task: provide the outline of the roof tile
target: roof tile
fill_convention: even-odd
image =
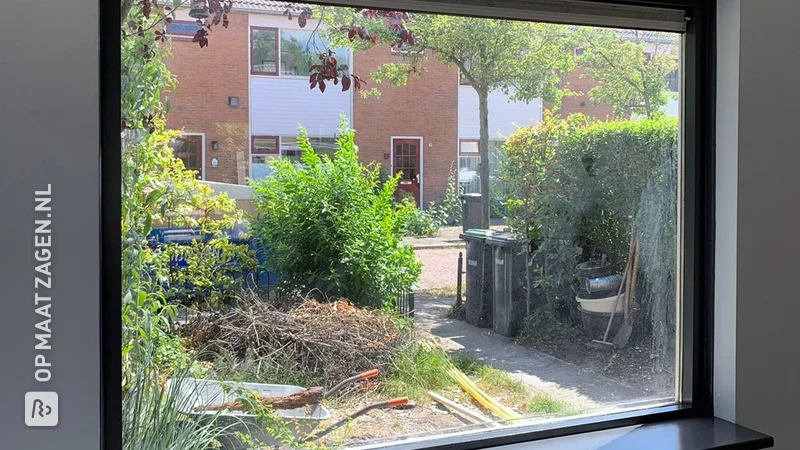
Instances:
[[[287,9],[294,11],[310,5],[303,3],[266,0],[234,0],[234,9],[251,10],[270,12],[282,13]]]

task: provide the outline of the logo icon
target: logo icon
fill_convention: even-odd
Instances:
[[[55,392],[28,392],[25,396],[25,422],[27,426],[34,427],[55,427],[58,423],[58,394]]]

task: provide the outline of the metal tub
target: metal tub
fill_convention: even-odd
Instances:
[[[240,441],[234,433],[238,432],[251,436],[254,442],[261,445],[276,445],[281,443],[268,434],[264,426],[256,422],[256,415],[241,411],[196,411],[194,407],[219,404],[234,401],[239,396],[234,392],[239,387],[251,392],[256,392],[265,397],[287,396],[305,390],[303,387],[288,385],[227,382],[187,378],[176,384],[173,379],[167,381],[167,390],[179,389],[180,395],[179,405],[182,412],[198,420],[209,420],[216,417],[219,424],[229,430],[228,438],[220,440],[223,449],[238,450],[250,448],[247,444]],[[318,404],[305,407],[278,411],[279,415],[287,421],[294,435],[301,439],[310,433],[323,421],[331,418],[330,411]],[[223,383],[231,388],[231,393],[227,395],[223,389]]]

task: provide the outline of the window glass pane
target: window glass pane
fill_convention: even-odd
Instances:
[[[462,141],[460,144],[462,153],[478,153],[479,151],[479,142],[475,141]]]
[[[338,145],[335,137],[309,137],[309,142],[317,154],[321,156],[326,155],[332,159],[338,147]],[[288,158],[299,161],[302,157],[302,152],[300,148],[298,137],[281,137],[281,155]]]
[[[478,169],[480,161],[480,157],[476,156],[459,156],[459,162],[458,179],[460,191],[464,193],[480,193],[480,185],[478,175]]]
[[[252,29],[252,69],[253,73],[271,74],[277,74],[276,65],[276,31],[272,30]]]
[[[167,34],[172,35],[190,36],[194,36],[200,27],[196,22],[184,21],[174,21],[167,24],[166,29]]]
[[[271,163],[274,159],[278,157],[277,155],[251,155],[250,174],[250,178],[253,180],[268,178],[272,172]]]
[[[250,21],[288,30],[253,29],[253,83],[246,109],[231,109],[224,99],[242,92],[209,93],[202,81],[235,79],[237,68],[192,45],[175,45],[173,70],[178,82],[167,124],[197,124],[199,110],[209,128],[184,131],[209,137],[205,156],[200,136],[184,136],[172,147],[187,167],[204,168],[209,181],[230,184],[261,180],[253,190],[243,186],[229,189],[257,237],[258,264],[276,273],[261,293],[241,273],[228,279],[169,279],[168,289],[189,284],[203,288],[191,295],[154,297],[205,310],[184,341],[194,351],[218,344],[221,356],[204,360],[200,378],[272,385],[333,386],[346,377],[378,367],[381,378],[357,383],[319,404],[337,420],[374,402],[408,395],[416,405],[371,412],[313,442],[323,449],[375,445],[412,437],[420,439],[466,429],[528,425],[560,426],[562,419],[674,402],[681,371],[680,272],[679,168],[684,165],[679,130],[697,131],[681,123],[680,36],[676,34],[417,13],[401,14],[312,5],[314,14],[300,29],[301,5],[288,16],[250,12]],[[324,93],[307,76],[328,42],[351,47],[351,52],[336,51],[340,64],[354,64],[366,84],[358,91],[353,80],[327,83]],[[298,134],[305,134],[325,163],[304,168]],[[219,26],[209,38],[212,52],[227,46],[231,31]],[[337,128],[345,120],[356,145],[338,151]],[[211,260],[199,269],[230,268],[235,262]],[[486,230],[494,239],[463,232],[463,226]],[[471,84],[457,85],[457,69],[470,74]],[[406,40],[390,52],[387,37]],[[205,78],[192,77],[189,67],[202,69]],[[488,146],[481,149],[477,137],[488,136]],[[377,47],[365,32],[379,34]],[[476,423],[467,426],[463,407]]]
[[[253,137],[253,146],[252,153],[257,154],[278,154],[278,137]]]
[[[196,135],[183,135],[171,142],[170,145],[174,152],[175,157],[182,160],[185,168],[192,170],[200,171],[202,165],[200,156],[202,147],[202,136]]]
[[[325,41],[321,38],[319,34],[315,34],[311,31],[285,30],[280,30],[281,48],[281,74],[295,76],[308,76],[312,65],[319,63],[319,55],[326,52],[327,46]],[[348,64],[349,52],[347,49],[333,49],[336,58],[339,64]]]

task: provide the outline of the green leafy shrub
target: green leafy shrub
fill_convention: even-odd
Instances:
[[[427,209],[422,210],[417,207],[413,198],[404,191],[398,191],[398,206],[407,217],[404,233],[409,236],[437,236],[442,226],[451,226],[461,224],[462,206],[457,189],[455,172],[451,168],[446,190],[438,205],[434,202],[430,202]]]
[[[438,206],[433,209],[436,221],[442,226],[453,226],[461,224],[462,216],[462,203],[460,199],[455,170],[452,166],[448,177],[447,186],[444,194]]]
[[[406,221],[404,230],[404,234],[410,236],[435,236],[439,233],[440,223],[435,214],[435,207],[431,203],[431,209],[425,210],[419,209],[413,199],[404,198],[398,205],[399,211],[406,217]]]
[[[157,123],[156,132],[145,139],[130,154],[124,153],[123,157],[138,158],[136,162],[140,176],[138,180],[143,198],[138,213],[146,217],[141,232],[148,233],[155,222],[169,227],[180,227],[196,229],[198,234],[204,238],[189,245],[167,244],[145,252],[146,265],[156,281],[165,288],[164,297],[167,302],[181,301],[187,304],[199,306],[231,301],[237,292],[244,287],[241,271],[253,269],[258,265],[254,254],[247,245],[229,242],[226,231],[242,220],[242,212],[237,210],[235,202],[225,194],[215,194],[211,188],[197,180],[194,172],[185,168],[182,161],[175,157],[168,143],[179,136],[179,132],[163,130],[163,124]],[[171,262],[177,258],[183,258],[189,265],[185,268],[177,268]]]
[[[642,273],[659,274],[662,289],[671,292],[664,284],[675,280],[668,274],[675,271],[674,244],[670,249],[665,242],[675,238],[676,190],[674,180],[678,170],[674,161],[678,153],[678,120],[663,117],[633,121],[590,122],[579,115],[563,120],[547,113],[544,122],[535,126],[519,128],[506,142],[507,160],[503,172],[509,195],[507,220],[510,226],[536,244],[537,250],[529,258],[528,293],[535,291],[545,299],[550,317],[562,317],[576,308],[574,300],[575,267],[577,263],[606,255],[620,273],[627,257],[631,225],[636,220],[638,237],[643,248],[658,245],[665,263],[656,265],[657,258],[651,249],[651,261],[639,263]],[[646,289],[647,277],[642,280],[641,286]],[[662,297],[659,302],[670,301]]]
[[[407,215],[402,208],[396,208],[392,201],[398,180],[392,177],[379,188],[379,172],[374,165],[366,166],[359,163],[353,132],[343,120],[339,133],[338,148],[333,159],[318,155],[308,142],[305,131],[301,132],[300,143],[303,153],[301,166],[286,160],[275,161],[271,177],[252,182],[258,213],[253,229],[257,241],[270,255],[271,266],[279,275],[284,287],[292,289],[317,289],[326,295],[346,298],[359,305],[384,306],[391,304],[399,293],[410,291],[419,278],[421,267],[410,247],[400,245]]]

